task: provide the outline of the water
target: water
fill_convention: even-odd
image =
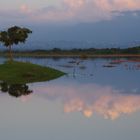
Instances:
[[[129,140],[135,139],[134,140],[140,139],[140,98],[140,62],[124,59],[118,60],[122,63],[114,64],[110,64],[110,62],[116,62],[116,60],[108,59],[90,59],[84,60],[69,58],[56,59],[48,58],[16,58],[16,60],[23,61],[28,61],[37,64],[54,67],[67,73],[65,76],[48,82],[32,83],[24,85],[8,85],[16,91],[11,90],[10,93],[4,92],[0,92],[0,109],[1,113],[0,122],[0,139],[3,140],[77,140]],[[6,59],[1,57],[0,62],[1,64]]]

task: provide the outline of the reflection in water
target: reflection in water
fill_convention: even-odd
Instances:
[[[101,86],[94,84],[90,84],[84,85],[86,84],[80,85],[81,84],[70,85],[64,84],[66,85],[57,84],[59,85],[55,85],[43,86],[35,87],[35,93],[48,99],[51,100],[61,99],[64,105],[64,112],[67,113],[73,112],[75,111],[82,112],[83,115],[87,117],[91,117],[95,112],[104,116],[104,118],[111,119],[113,120],[117,118],[122,114],[130,114],[140,109],[140,95],[137,93],[136,95],[134,91],[131,91],[131,93],[125,93],[125,91],[121,90],[117,90],[113,88],[110,86]]]
[[[96,60],[92,59],[82,61],[78,59],[58,59],[58,61],[50,59],[48,59],[46,64],[46,58],[42,59],[29,58],[24,62],[28,60],[34,63],[43,65],[52,66],[57,69],[57,68],[69,74],[65,78],[59,81],[57,78],[59,84],[53,82],[50,84],[45,82],[43,86],[38,83],[33,87],[34,93],[38,95],[46,98],[51,101],[57,99],[61,100],[64,106],[64,112],[68,113],[73,112],[82,112],[83,116],[90,117],[96,113],[100,114],[104,116],[104,118],[112,119],[112,120],[117,118],[123,114],[130,114],[140,109],[140,98],[139,81],[138,74],[139,76],[140,65],[139,61],[134,62],[122,59],[123,60],[101,59]],[[7,85],[7,83],[1,83],[1,89],[3,92],[7,92],[11,95],[17,97],[30,94],[32,92],[27,85]],[[101,66],[106,65],[115,65],[115,67],[111,69],[105,68]],[[100,84],[104,85],[108,84],[110,86],[100,86]],[[117,89],[111,86],[111,85],[115,85]],[[93,84],[97,82],[99,84]],[[72,84],[75,83],[75,85]],[[126,88],[124,89],[121,88]]]
[[[16,97],[24,96],[28,95],[32,93],[32,90],[29,90],[29,89],[28,85],[24,84],[9,84],[5,82],[1,82],[0,85],[1,89],[0,90],[3,92],[8,92],[9,94],[10,95]]]

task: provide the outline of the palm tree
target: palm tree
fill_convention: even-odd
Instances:
[[[10,27],[7,31],[1,31],[0,34],[0,42],[2,42],[5,47],[9,48],[9,54],[10,60],[13,60],[12,54],[12,50],[11,49],[13,48],[11,48],[14,44],[17,45],[20,43],[25,43],[27,38],[28,38],[28,34],[32,33],[33,32],[29,29],[27,28],[23,28],[16,26],[12,26],[14,27]]]

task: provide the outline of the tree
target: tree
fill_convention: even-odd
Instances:
[[[23,28],[16,26],[12,26],[14,27],[10,27],[7,31],[1,31],[0,34],[0,42],[2,42],[5,47],[9,48],[9,56],[11,61],[13,59],[12,55],[12,51],[11,49],[13,48],[10,48],[14,45],[18,45],[20,43],[25,43],[27,38],[28,38],[28,34],[32,33],[33,32],[29,29],[27,28]]]

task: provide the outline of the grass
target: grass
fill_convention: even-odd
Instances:
[[[0,65],[0,80],[3,81],[4,81],[10,84],[21,84],[37,82],[48,81],[59,77],[64,75],[65,73],[62,72],[48,67],[44,67],[39,65],[28,63],[30,62],[24,63],[26,62],[8,61],[3,64]]]

